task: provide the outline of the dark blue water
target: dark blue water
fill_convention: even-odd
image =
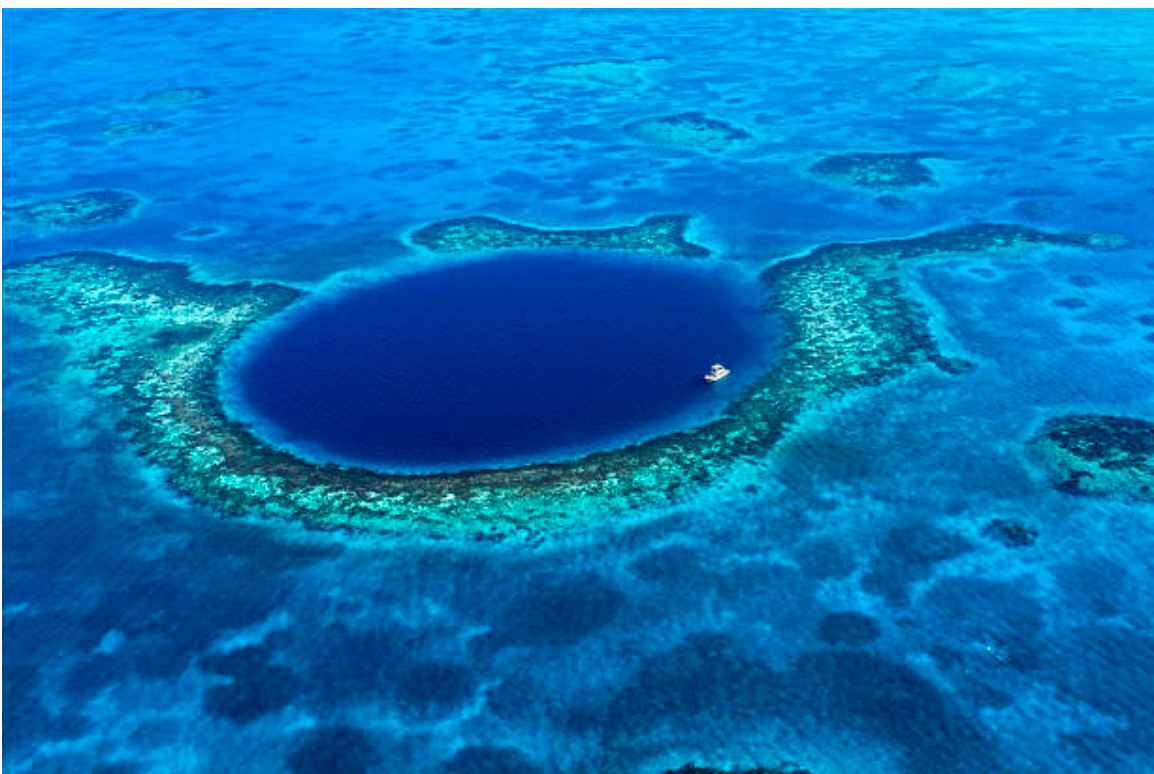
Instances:
[[[756,307],[753,288],[741,288],[730,274],[633,259],[607,260],[575,253],[528,253],[418,274],[354,290],[314,305],[289,320],[243,357],[235,376],[246,408],[271,424],[274,435],[326,457],[387,468],[457,468],[535,458],[556,458],[653,434],[714,414],[734,395],[734,385],[746,382],[762,368],[773,327]],[[701,378],[713,362],[723,362],[741,376],[719,385],[707,385]]]

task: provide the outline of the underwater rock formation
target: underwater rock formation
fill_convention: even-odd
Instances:
[[[1104,250],[1123,243],[1118,237],[1094,234],[1052,234],[986,223],[908,239],[828,246],[774,264],[762,274],[767,312],[779,318],[785,338],[781,357],[720,418],[691,432],[678,432],[625,448],[564,462],[505,469],[405,476],[305,461],[263,442],[226,414],[218,394],[218,372],[225,353],[256,323],[272,317],[301,297],[301,291],[273,284],[214,285],[189,280],[187,267],[90,252],[52,256],[6,268],[4,278],[6,309],[68,339],[70,366],[93,372],[99,392],[123,406],[122,427],[178,491],[225,514],[257,514],[296,520],[321,528],[479,538],[512,537],[533,542],[548,534],[582,528],[611,514],[674,500],[725,474],[736,461],[767,454],[802,412],[860,387],[878,384],[941,359],[924,311],[907,290],[902,266],[974,252],[988,258],[1024,256],[1038,245]],[[639,250],[691,257],[706,251],[683,241],[684,219],[665,217],[622,229],[548,232],[482,218],[436,224],[417,231],[413,240],[435,251],[556,245]]]
[[[4,213],[18,222],[32,226],[59,229],[87,228],[101,226],[114,222],[130,215],[140,201],[132,194],[122,191],[104,189],[85,192],[70,196],[18,205],[3,207]]]
[[[962,101],[986,95],[998,89],[1017,84],[1022,78],[1021,74],[1005,68],[998,68],[983,62],[965,62],[938,66],[911,68],[886,84],[888,90],[918,98],[945,101],[957,100]]]
[[[700,112],[686,112],[677,114],[648,118],[626,124],[624,130],[638,139],[651,144],[678,147],[709,153],[720,153],[740,147],[754,138],[749,132],[718,119],[711,118]]]
[[[102,135],[111,140],[123,140],[139,136],[152,134],[164,131],[170,128],[172,124],[162,121],[138,121],[134,120],[114,123],[104,129]]]
[[[1061,489],[1080,494],[1114,495],[1154,501],[1154,422],[1136,418],[1086,414],[1061,416],[1047,422],[1036,440],[1036,446],[1051,470],[1061,479],[1058,484]]]
[[[540,229],[486,217],[468,217],[439,222],[422,228],[411,235],[412,242],[434,252],[473,252],[485,250],[562,247],[588,249],[630,251],[689,257],[709,256],[709,250],[683,239],[689,216],[679,215],[664,215],[650,218],[635,226],[599,229]]]
[[[644,85],[652,80],[654,72],[670,64],[671,60],[664,57],[654,57],[645,59],[629,60],[610,59],[578,62],[563,62],[537,67],[532,70],[533,74],[546,78],[584,84],[602,86],[631,86]]]
[[[985,524],[981,531],[981,535],[992,539],[1009,548],[1019,548],[1028,547],[1034,544],[1038,536],[1038,530],[1016,521],[1005,519],[993,519]]]
[[[944,158],[943,154],[931,152],[911,152],[907,153],[848,153],[829,156],[809,167],[809,172],[819,177],[855,187],[879,190],[898,189],[937,184],[931,171],[921,160],[932,158]]]
[[[855,611],[827,613],[818,623],[817,634],[819,639],[829,645],[856,648],[870,644],[881,637],[881,629],[877,619]]]

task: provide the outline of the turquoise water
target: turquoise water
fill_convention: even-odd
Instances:
[[[275,439],[321,460],[338,460],[384,470],[456,470],[571,457],[701,425],[720,414],[735,396],[772,362],[773,325],[762,310],[757,283],[641,257],[604,260],[592,254],[517,251],[506,257],[427,272],[344,292],[294,316],[250,348],[230,381],[244,414]],[[738,374],[711,386],[702,377],[718,359]]]
[[[1014,260],[970,255],[902,274],[944,352],[975,364],[962,374],[922,368],[805,413],[771,456],[750,458],[690,499],[616,515],[586,533],[532,545],[331,534],[273,520],[226,518],[179,496],[122,430],[116,397],[93,389],[88,372],[63,367],[70,343],[6,309],[3,328],[4,762],[5,772],[664,772],[689,762],[729,769],[793,761],[815,774],[1133,772],[1154,770],[1151,505],[1117,498],[1077,497],[1055,489],[1027,442],[1048,417],[1080,411],[1154,418],[1153,309],[1154,18],[1148,12],[356,11],[7,11],[4,15],[4,207],[108,187],[141,198],[131,218],[64,231],[27,224],[5,209],[4,265],[86,248],[187,264],[199,281],[276,280],[326,297],[444,264],[413,246],[409,235],[430,222],[478,214],[552,229],[624,226],[663,212],[692,215],[688,238],[738,273],[751,273],[822,244],[899,238],[978,221],[1125,234],[1133,246],[1105,254],[1040,249]],[[824,158],[844,153],[923,153],[934,184],[872,188],[812,171]],[[671,135],[627,129],[650,118],[695,113],[726,123],[742,141],[679,145]],[[1017,521],[1037,533],[1032,545],[1007,545],[985,529],[993,519]],[[618,66],[549,70],[552,65],[613,60]]]

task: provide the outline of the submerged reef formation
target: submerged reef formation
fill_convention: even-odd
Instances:
[[[642,85],[651,82],[655,71],[667,66],[672,61],[664,56],[633,60],[610,59],[578,62],[564,62],[541,66],[531,70],[535,75],[551,79],[598,86],[620,86],[624,87]]]
[[[985,95],[995,90],[1019,83],[1023,77],[1020,73],[981,62],[964,62],[933,67],[913,68],[890,80],[886,85],[887,89],[924,99],[949,100],[966,100]]]
[[[829,156],[809,167],[810,172],[820,177],[855,187],[878,190],[898,189],[937,184],[931,170],[922,162],[926,158],[944,158],[943,154],[932,152],[908,152],[904,153],[849,153]]]
[[[684,240],[684,233],[689,217],[684,215],[664,215],[650,218],[635,226],[599,229],[540,229],[486,217],[469,217],[434,223],[413,233],[410,238],[412,242],[434,252],[455,253],[524,248],[539,249],[556,247],[643,252],[654,254],[699,257],[710,255],[708,249]]]
[[[195,86],[197,87],[185,87],[166,89],[152,92],[144,96],[140,101],[143,105],[154,106],[166,106],[179,105],[199,101],[210,97],[213,93],[212,88]]]
[[[129,139],[134,137],[159,133],[171,128],[172,124],[164,121],[144,121],[133,120],[114,123],[104,129],[102,135],[108,139],[117,141]]]
[[[685,148],[701,152],[718,153],[736,149],[752,140],[753,136],[748,132],[718,119],[711,118],[700,112],[687,112],[644,119],[626,124],[624,128],[627,133],[645,142],[652,144]]]
[[[908,239],[826,246],[770,266],[762,275],[767,311],[781,320],[785,341],[778,361],[716,420],[700,428],[569,461],[506,469],[406,476],[307,462],[263,442],[226,414],[219,396],[218,372],[226,351],[254,324],[283,311],[303,294],[276,284],[211,285],[189,280],[186,267],[89,252],[54,256],[10,267],[5,272],[5,300],[8,310],[68,339],[71,365],[93,372],[99,390],[123,406],[123,427],[179,491],[226,514],[260,514],[302,521],[320,527],[433,536],[541,538],[545,534],[577,529],[629,509],[673,500],[723,475],[737,460],[765,455],[804,411],[857,388],[875,385],[919,367],[944,362],[929,330],[927,315],[908,291],[902,268],[909,263],[956,259],[966,252],[1008,259],[1028,255],[1039,246],[1103,249],[1118,245],[1117,239],[1095,234],[1050,234],[1008,225],[974,225]],[[440,250],[519,248],[528,237],[536,248],[553,245],[653,249],[653,232],[644,228],[551,232],[472,218],[423,228],[417,241]],[[660,231],[667,254],[696,255],[685,250],[681,230]],[[635,240],[609,238],[624,233],[639,235]]]
[[[28,204],[4,207],[4,215],[18,222],[32,226],[59,229],[87,228],[101,226],[114,222],[130,215],[139,203],[139,199],[128,192],[104,189],[85,192],[71,196],[34,202]]]
[[[1039,534],[1036,529],[1013,520],[997,518],[986,523],[981,530],[981,535],[994,540],[1009,548],[1024,548],[1033,545],[1037,539]]]
[[[1050,468],[1060,477],[1059,487],[1073,493],[1121,496],[1154,502],[1154,422],[1136,418],[1087,414],[1061,416],[1047,422],[1036,440],[1037,447]]]

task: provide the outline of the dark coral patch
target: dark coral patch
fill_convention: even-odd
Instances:
[[[625,601],[623,593],[595,574],[588,573],[562,581],[531,580],[524,591],[513,597],[501,612],[491,631],[475,642],[474,647],[489,650],[510,646],[564,646],[576,643],[589,634],[610,624]]]
[[[973,362],[962,358],[939,355],[933,355],[928,359],[936,366],[945,373],[956,375],[966,374],[972,371],[978,366]]]
[[[453,253],[502,249],[567,247],[597,250],[633,251],[689,257],[701,257],[710,254],[706,248],[685,241],[684,234],[689,217],[681,215],[668,215],[649,218],[638,225],[605,229],[540,229],[486,217],[471,217],[438,222],[414,232],[411,237],[413,243],[435,252]]]
[[[810,172],[821,177],[852,186],[870,189],[898,189],[937,184],[931,171],[922,160],[933,158],[944,158],[943,154],[932,152],[909,152],[905,153],[848,153],[829,156],[809,167]]]
[[[415,664],[403,671],[397,682],[397,695],[403,702],[421,712],[428,711],[441,711],[457,706],[469,698],[476,689],[476,681],[471,671],[460,664],[429,661]]]
[[[817,636],[822,641],[835,646],[861,647],[878,639],[881,635],[881,629],[876,619],[857,612],[850,611],[826,614],[818,624]]]
[[[1021,548],[1033,545],[1039,534],[1037,530],[1019,522],[1007,519],[993,519],[985,524],[981,531],[981,535],[994,540],[1007,547],[1014,548]]]
[[[1053,419],[1046,423],[1035,443],[1044,460],[1059,479],[1058,488],[1074,493],[1116,495],[1154,501],[1154,423],[1138,418],[1101,415],[1068,415]]]
[[[1145,313],[1135,318],[1136,322],[1145,327],[1154,327],[1154,313]]]
[[[798,546],[795,552],[795,559],[804,574],[808,577],[816,579],[843,578],[849,577],[857,565],[857,560],[853,552],[837,541],[831,538],[816,538]]]
[[[696,633],[671,650],[648,657],[635,681],[617,694],[604,710],[608,739],[629,745],[634,744],[637,736],[651,733],[654,728],[669,724],[673,733],[693,729],[702,716],[716,719],[761,718],[793,706],[793,697],[786,693],[782,677],[768,666],[743,654],[730,636],[714,633]]]
[[[1076,309],[1087,308],[1091,304],[1083,299],[1075,297],[1064,297],[1051,301],[1054,306],[1066,309]]]
[[[964,774],[1003,771],[996,748],[985,738],[979,725],[968,718],[931,683],[906,666],[889,662],[862,651],[832,650],[803,655],[790,677],[796,698],[786,706],[791,713],[806,712],[820,723],[877,737],[904,748],[909,771],[942,774]]]
[[[892,530],[883,541],[861,583],[863,590],[883,595],[893,604],[905,604],[909,598],[909,586],[915,582],[930,577],[935,565],[960,556],[971,549],[970,543],[958,535],[944,531],[930,524],[917,524]]]
[[[418,643],[414,634],[406,629],[382,629],[353,630],[341,624],[333,624],[311,633],[308,639],[307,668],[302,669],[302,677],[308,681],[306,688],[310,702],[326,713],[347,705],[392,695],[400,674],[409,667],[413,651]]]
[[[258,670],[235,676],[230,684],[211,686],[204,696],[203,705],[207,715],[242,725],[256,720],[266,715],[280,710],[292,703],[295,693],[295,677],[290,669],[278,666],[267,666]]]
[[[642,555],[631,566],[638,576],[647,580],[661,583],[675,590],[686,592],[698,591],[711,586],[716,582],[715,574],[711,570],[712,565],[702,551],[691,546],[675,544],[657,548]]]
[[[321,726],[306,733],[304,739],[286,758],[287,769],[293,774],[367,774],[378,769],[382,757],[379,750],[362,729],[345,725]]]
[[[4,207],[4,213],[18,221],[33,226],[62,229],[85,228],[107,225],[130,215],[140,202],[138,198],[126,192],[106,189],[85,192],[71,196],[56,199],[44,200],[27,204]]]
[[[539,770],[517,749],[509,746],[480,745],[466,747],[458,751],[442,768],[447,774],[536,774]]]
[[[266,649],[258,647],[246,647],[222,656],[213,656],[204,660],[205,669],[232,678],[230,683],[212,686],[206,692],[203,702],[204,709],[211,716],[242,725],[284,708],[292,703],[302,683],[292,670],[285,667],[268,663]]]
[[[721,120],[709,117],[703,113],[694,111],[643,119],[626,124],[624,128],[627,133],[643,141],[651,144],[684,148],[701,152],[718,153],[739,148],[754,139],[750,133]]]
[[[135,761],[125,760],[118,761],[99,763],[91,770],[91,774],[137,774],[142,770],[139,763]]]

